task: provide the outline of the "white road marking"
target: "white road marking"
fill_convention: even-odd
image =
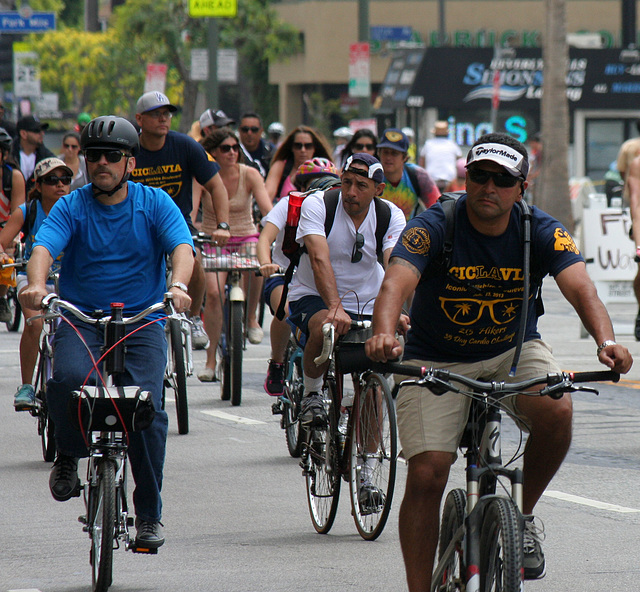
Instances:
[[[42,592],[38,589],[15,589],[13,590],[9,590],[6,592]]]
[[[203,410],[202,413],[222,419],[230,421],[241,424],[250,425],[255,425],[266,424],[266,422],[261,421],[247,418],[230,414],[223,411],[215,410]]]
[[[640,509],[626,507],[595,500],[558,491],[548,490],[543,495],[557,499],[570,502],[603,510],[620,513],[640,513]]]

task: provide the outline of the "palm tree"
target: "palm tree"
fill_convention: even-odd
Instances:
[[[568,102],[566,94],[566,78],[568,62],[568,47],[566,39],[566,9],[565,0],[545,0],[546,22],[543,43],[544,77],[541,110],[543,150],[541,171],[536,190],[536,205],[562,222],[571,231],[573,227],[569,189],[568,167],[569,117]]]

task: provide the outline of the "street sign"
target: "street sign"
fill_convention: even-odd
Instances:
[[[226,17],[231,18],[237,16],[237,0],[189,0],[189,17]]]
[[[411,26],[370,26],[370,37],[371,41],[412,41],[413,30]]]
[[[56,29],[56,17],[54,12],[33,12],[30,16],[26,17],[21,16],[18,12],[0,12],[0,33],[37,33]]]
[[[16,51],[15,46],[19,44],[14,44],[14,94],[19,97],[33,97],[41,95],[40,76],[38,62],[38,54],[31,51]]]
[[[147,66],[144,89],[145,93],[153,91],[157,91],[163,93],[165,92],[167,68],[167,65],[162,63],[149,63]]]
[[[370,97],[371,92],[370,87],[370,62],[369,43],[363,42],[350,44],[349,67],[349,97]]]

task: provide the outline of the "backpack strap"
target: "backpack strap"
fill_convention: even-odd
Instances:
[[[374,203],[376,214],[376,250],[378,261],[383,266],[383,242],[391,221],[391,209],[385,201],[377,197],[374,197]]]
[[[37,215],[37,209],[38,199],[32,199],[27,203],[26,208],[26,215],[21,231],[23,235],[22,238],[22,242],[26,242],[27,237],[28,237],[31,230],[34,227]]]
[[[2,185],[2,189],[5,196],[11,201],[12,186],[13,178],[13,167],[7,163],[3,163]]]

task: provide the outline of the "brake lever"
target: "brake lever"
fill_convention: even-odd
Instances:
[[[593,387],[585,386],[576,386],[574,385],[571,390],[570,392],[587,392],[592,393],[596,395],[599,395],[599,390]]]

